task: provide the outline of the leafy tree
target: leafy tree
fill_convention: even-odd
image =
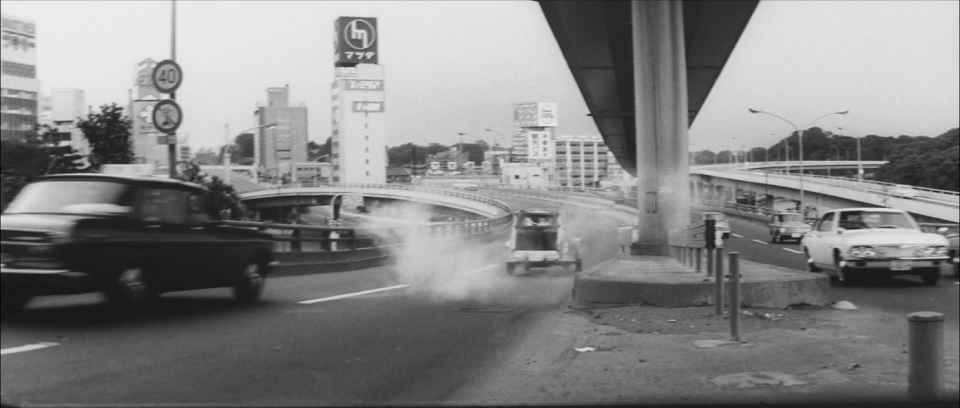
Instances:
[[[123,115],[123,108],[113,103],[109,105],[101,105],[99,113],[89,113],[85,119],[79,120],[76,126],[83,132],[91,147],[90,161],[93,168],[98,171],[103,164],[130,164],[134,156],[131,141],[131,128],[132,122],[127,116]]]
[[[209,191],[210,205],[215,208],[222,214],[229,213],[229,215],[222,218],[238,220],[242,219],[245,214],[245,209],[241,202],[238,194],[232,186],[223,182],[219,177],[213,176],[208,178],[201,170],[198,164],[191,162],[180,164],[180,169],[177,178],[181,180],[197,184],[203,186]]]
[[[24,185],[33,179],[43,175],[82,172],[86,170],[86,165],[83,161],[83,157],[70,146],[55,146],[59,135],[56,129],[46,125],[35,127],[34,132],[23,141],[15,140],[3,140],[0,144],[0,174],[2,178],[3,206],[17,194]]]

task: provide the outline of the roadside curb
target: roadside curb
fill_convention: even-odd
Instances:
[[[715,280],[669,257],[635,256],[629,258],[610,260],[575,276],[573,295],[574,305],[582,306],[594,303],[650,305],[660,307],[681,307],[715,305]],[[783,308],[793,305],[826,305],[831,303],[829,278],[822,274],[815,274],[741,260],[740,304],[746,307]]]

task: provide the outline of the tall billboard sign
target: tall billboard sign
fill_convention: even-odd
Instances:
[[[335,66],[352,66],[360,63],[373,64],[378,64],[378,34],[376,18],[356,17],[339,17],[335,23]]]
[[[536,102],[538,103],[526,103],[514,104],[514,118],[515,126],[523,128],[530,127],[557,127],[557,107],[555,103]]]
[[[30,78],[35,78],[36,50],[36,25],[30,21],[3,15],[0,19],[2,19],[2,39],[3,59],[5,63],[3,67],[4,74]]]
[[[554,141],[552,137],[552,132],[546,131],[527,131],[528,138],[527,142],[528,148],[528,159],[535,160],[546,160],[552,158],[555,145]]]

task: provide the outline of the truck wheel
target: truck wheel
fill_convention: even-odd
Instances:
[[[144,268],[138,264],[134,264],[123,269],[117,276],[115,280],[111,285],[104,293],[109,301],[115,305],[130,308],[138,308],[143,306],[151,299],[151,291],[147,284],[146,275]]]
[[[235,298],[242,303],[254,303],[259,299],[265,284],[265,279],[262,270],[262,264],[256,260],[253,260],[248,263],[237,278],[237,281],[233,288]]]
[[[921,279],[924,284],[929,286],[933,286],[937,285],[941,275],[939,268],[930,268],[922,271],[920,275]]]

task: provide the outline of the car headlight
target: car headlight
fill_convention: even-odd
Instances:
[[[915,253],[917,256],[943,256],[947,254],[947,247],[943,246],[926,246],[928,247],[917,249]]]
[[[871,246],[853,246],[849,251],[849,256],[857,258],[870,258],[883,256],[883,251],[879,249],[875,248]]]

